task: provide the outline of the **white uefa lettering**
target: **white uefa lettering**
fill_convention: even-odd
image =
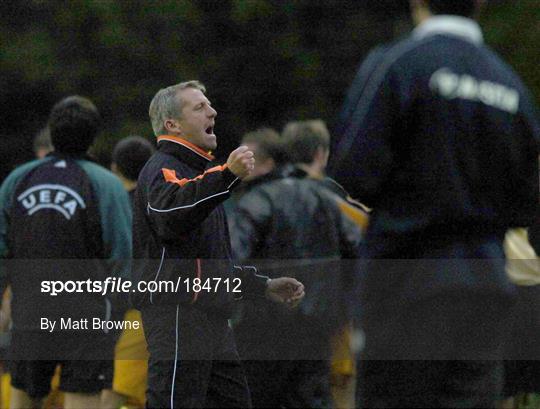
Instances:
[[[22,203],[25,208],[28,209],[32,208],[36,203],[36,199],[34,195],[32,194],[22,200]]]
[[[502,99],[502,106],[504,106],[508,112],[515,114],[518,111],[519,107],[519,94],[516,90],[512,89],[509,90],[509,91],[505,93]]]
[[[66,195],[64,192],[60,191],[58,191],[55,196],[54,203],[57,204],[61,203],[65,200],[66,196]]]
[[[479,91],[479,95],[478,96],[481,102],[482,102],[487,105],[491,106],[495,106],[496,104],[496,96],[495,89],[492,83],[485,81],[480,83]]]
[[[41,203],[50,203],[51,201],[51,191],[49,190],[43,190],[39,192],[39,199]]]
[[[461,79],[458,93],[459,97],[466,99],[472,99],[476,95],[478,88],[478,82],[472,76],[464,75]]]
[[[507,92],[505,88],[499,84],[493,84],[493,91],[495,98],[495,103],[496,105],[501,107],[503,104],[502,100],[503,101],[505,93]]]
[[[435,73],[430,81],[430,85],[432,89],[440,92],[440,94],[446,98],[451,99],[455,98],[459,83],[459,77],[453,73],[449,70],[443,68]]]
[[[62,214],[68,221],[75,214],[78,208],[85,208],[86,206],[80,195],[72,189],[62,185],[52,184],[42,184],[30,188],[19,195],[17,199],[23,206],[28,211],[28,215],[32,215],[37,212],[43,209],[50,209],[55,210]]]
[[[62,206],[63,207],[67,210],[68,210],[71,215],[73,215],[75,212],[77,208],[77,204],[75,200],[70,200],[70,201],[63,203]]]
[[[458,75],[447,68],[441,68],[432,74],[429,83],[430,89],[434,92],[449,100],[457,98],[478,102],[514,114],[518,111],[519,105],[519,93],[515,89],[496,83],[489,81],[483,81],[466,74],[462,75]]]

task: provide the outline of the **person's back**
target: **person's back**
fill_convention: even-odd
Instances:
[[[268,348],[261,348],[260,342],[250,338],[251,334],[241,342],[245,358],[308,359],[326,359],[329,351],[328,337],[334,334],[347,319],[348,284],[350,280],[342,266],[341,259],[354,258],[361,235],[360,229],[340,210],[339,203],[341,199],[325,188],[320,181],[311,179],[301,169],[288,166],[281,170],[282,178],[258,185],[241,198],[231,220],[231,242],[235,259],[245,263],[259,265],[270,277],[277,277],[285,271],[295,277],[302,280],[311,291],[299,308],[294,314],[264,300],[252,301],[256,308],[247,309],[238,329],[258,327],[259,335],[266,334],[263,342],[268,344]],[[319,310],[320,306],[330,304],[331,308]]]
[[[522,224],[530,218],[534,175],[535,146],[533,139],[523,138],[533,130],[527,129],[529,112],[523,87],[511,70],[487,48],[456,35],[432,35],[424,37],[420,34],[394,47],[397,58],[390,52],[380,65],[390,64],[385,84],[400,83],[399,91],[384,88],[384,92],[397,92],[395,112],[396,124],[385,141],[390,151],[396,153],[377,194],[368,194],[369,203],[378,209],[371,228],[373,234],[382,235],[386,233],[430,235],[438,237],[442,234],[463,233],[480,234],[503,231],[510,225]]]
[[[282,178],[255,186],[239,200],[231,221],[231,238],[234,257],[243,262],[254,262],[271,276],[278,276],[285,271],[304,282],[308,296],[297,312],[292,313],[262,300],[253,300],[249,306],[241,312],[239,321],[235,327],[240,355],[244,360],[251,388],[254,407],[271,407],[281,405],[288,407],[319,407],[329,404],[329,378],[330,340],[347,322],[347,305],[350,278],[342,267],[341,258],[354,257],[361,233],[357,226],[342,213],[338,203],[341,199],[325,188],[320,181],[309,178],[304,171],[291,166],[282,169]]]
[[[282,170],[282,178],[261,184],[253,189],[240,199],[231,228],[234,232],[232,242],[235,258],[242,260],[251,259],[298,259],[331,258],[340,257],[343,253],[353,258],[353,248],[343,248],[349,244],[343,240],[344,221],[332,192],[326,189],[319,181],[308,178],[305,173],[292,167],[288,167]]]
[[[518,78],[483,42],[481,29],[473,19],[480,1],[411,0],[411,14],[418,26],[406,41],[374,51],[360,68],[342,115],[342,137],[338,144],[331,173],[352,195],[374,209],[367,232],[364,255],[367,259],[360,276],[359,315],[366,337],[361,395],[366,406],[379,405],[390,407],[488,406],[493,404],[501,382],[501,347],[505,324],[515,291],[505,274],[502,241],[506,229],[513,226],[527,226],[534,220],[538,199],[538,171],[537,154],[540,129],[530,97]],[[450,393],[446,392],[450,383],[455,389]]]
[[[324,174],[329,152],[330,135],[323,120],[290,121],[282,132],[283,148],[288,160],[293,164],[283,165],[274,173],[278,179],[267,181],[255,186],[238,201],[236,211],[230,222],[231,239],[234,256],[238,260],[263,260],[275,269],[276,273],[281,269],[303,277],[311,291],[304,303],[304,307],[317,309],[313,305],[324,300],[310,302],[319,296],[327,300],[339,297],[335,302],[336,309],[324,316],[316,317],[335,329],[346,320],[344,311],[340,310],[346,297],[343,271],[339,267],[339,259],[355,257],[361,234],[359,227],[341,209],[341,205],[347,206],[344,200],[329,189],[324,181]],[[295,354],[309,356],[309,350],[319,351],[315,355],[324,356],[329,332],[321,335],[317,341],[311,340],[311,345],[305,344],[306,338],[299,334],[296,347],[281,348],[291,350],[291,357]],[[265,318],[272,320],[272,313]],[[330,281],[334,286],[326,286]],[[332,293],[324,294],[325,290]]]
[[[60,389],[66,393],[66,408],[81,406],[91,407],[99,404],[99,393],[111,382],[114,341],[113,332],[100,325],[114,318],[115,299],[96,290],[96,285],[103,284],[108,277],[120,273],[125,273],[131,253],[129,224],[131,215],[128,198],[119,180],[110,172],[88,160],[84,154],[97,134],[99,127],[99,114],[92,102],[82,97],[72,96],[62,100],[53,107],[48,123],[55,151],[45,158],[25,164],[13,171],[0,188],[0,255],[7,260],[4,267],[13,291],[12,390],[12,408],[38,406],[40,401],[49,391],[51,378],[58,363],[62,365]],[[94,327],[95,319],[100,322],[99,328]]]
[[[387,234],[406,235],[410,241],[416,234],[440,239],[441,235],[457,233],[483,234],[494,232],[501,234],[509,225],[518,225],[531,218],[532,209],[536,148],[534,140],[525,136],[539,131],[527,128],[533,123],[533,114],[528,95],[517,76],[490,50],[474,38],[452,33],[440,34],[427,26],[417,31],[412,36],[379,55],[370,83],[362,94],[362,98],[377,97],[376,101],[350,117],[346,136],[339,146],[342,161],[335,163],[336,174],[353,196],[376,208],[369,234],[378,237]],[[364,131],[366,116],[375,116],[370,132],[380,129],[380,141],[350,137]],[[356,157],[368,144],[374,145],[370,156]],[[387,120],[391,120],[394,125],[386,127]]]
[[[10,204],[5,209],[9,216],[10,227],[8,231],[9,255],[15,261],[10,274],[10,281],[14,294],[12,306],[14,331],[35,331],[41,328],[40,316],[56,321],[66,316],[66,308],[74,320],[89,317],[105,316],[105,301],[101,295],[85,291],[68,295],[63,294],[53,297],[42,290],[43,282],[51,282],[57,279],[66,280],[85,280],[89,277],[104,280],[109,273],[103,261],[107,257],[102,238],[102,229],[97,197],[90,178],[81,166],[99,168],[87,161],[79,161],[53,154],[44,160],[32,163],[33,168],[19,177],[13,190]]]

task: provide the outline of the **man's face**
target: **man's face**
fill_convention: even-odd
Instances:
[[[183,102],[181,114],[181,119],[178,120],[178,124],[181,131],[180,136],[186,140],[205,150],[212,150],[216,149],[217,145],[216,135],[214,133],[215,118],[218,114],[211,106],[210,102],[200,90],[193,88],[187,88],[180,91],[178,96]]]

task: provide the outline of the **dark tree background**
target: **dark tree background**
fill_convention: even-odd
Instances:
[[[407,0],[145,0],[72,0],[68,2],[39,0],[0,1],[0,85],[1,89],[0,154],[0,178],[4,177],[14,166],[33,157],[32,138],[45,123],[50,109],[58,99],[73,93],[90,97],[101,111],[105,122],[103,131],[94,149],[94,154],[105,164],[108,160],[110,149],[119,138],[133,133],[153,138],[147,114],[148,103],[158,89],[184,80],[199,79],[207,85],[209,97],[218,111],[216,132],[219,139],[218,155],[224,156],[235,146],[243,132],[264,125],[280,129],[289,119],[322,117],[332,125],[357,66],[370,48],[408,32]],[[540,95],[540,79],[536,68],[540,38],[540,3],[536,0],[491,1],[481,20],[488,42],[510,62],[537,96]]]

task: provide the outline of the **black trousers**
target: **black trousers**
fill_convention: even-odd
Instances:
[[[399,311],[388,312],[378,320],[370,320],[370,326],[366,328],[366,340],[365,351],[359,362],[358,402],[365,408],[492,408],[500,396],[504,380],[503,353],[505,333],[508,328],[511,311],[508,299],[479,293],[466,294],[459,292],[445,294],[414,303]]]
[[[251,401],[244,371],[239,360],[233,335],[227,319],[213,316],[195,308],[183,306],[149,306],[142,309],[143,325],[150,355],[147,397],[147,408],[251,408]]]
[[[247,376],[248,383],[254,408],[328,408],[331,403],[329,380],[330,343],[328,334],[317,325],[318,321],[303,314],[299,310],[290,311],[264,300],[245,300],[243,304],[246,308],[243,312],[242,318],[234,328],[238,347]]]
[[[271,361],[255,360],[244,361],[254,408],[330,408],[329,366],[328,361],[314,360],[275,360]]]

